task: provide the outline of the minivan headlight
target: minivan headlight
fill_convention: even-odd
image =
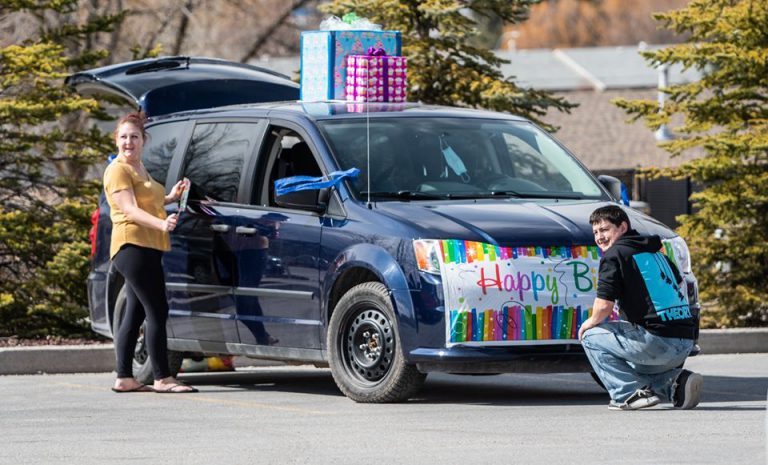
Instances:
[[[670,257],[682,273],[692,273],[692,269],[689,250],[685,241],[682,237],[678,236],[671,239],[667,239],[663,241],[668,257]]]
[[[440,274],[440,266],[439,255],[441,252],[439,241],[437,240],[418,239],[413,241],[413,245],[417,263],[419,270],[434,274]]]

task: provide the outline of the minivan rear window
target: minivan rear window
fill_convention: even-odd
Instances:
[[[326,120],[319,123],[341,169],[359,168],[362,174],[351,183],[355,194],[363,198],[369,194],[380,199],[407,198],[469,197],[474,198],[503,196],[533,198],[602,198],[604,194],[594,179],[578,161],[542,130],[527,122],[463,118],[389,118],[383,117],[369,120],[363,119]]]
[[[176,150],[182,142],[185,126],[188,122],[182,121],[181,122],[169,123],[154,125],[146,129],[149,136],[145,143],[144,149],[142,155],[142,162],[152,177],[154,179],[161,184],[165,185],[168,172],[169,166]]]
[[[222,202],[236,202],[244,161],[253,149],[254,139],[256,135],[256,124],[250,123],[218,123],[216,124],[198,124],[195,128],[189,147],[186,153],[182,175],[191,181],[190,200],[210,200]]]

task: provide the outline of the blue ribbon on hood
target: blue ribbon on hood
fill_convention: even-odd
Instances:
[[[314,177],[301,175],[279,179],[274,181],[275,195],[279,196],[298,191],[307,190],[315,190],[334,186],[345,178],[354,178],[358,176],[361,171],[357,168],[350,168],[349,170],[343,171],[336,171],[329,174],[327,180],[324,176],[318,177]]]

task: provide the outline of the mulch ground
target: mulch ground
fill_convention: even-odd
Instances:
[[[0,348],[9,347],[41,346],[58,345],[95,345],[112,343],[110,341],[103,339],[72,338],[52,337],[33,339],[20,338],[12,336],[10,337],[0,337]]]

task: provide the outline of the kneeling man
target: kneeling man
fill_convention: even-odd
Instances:
[[[579,329],[579,338],[594,370],[610,394],[609,408],[617,410],[634,410],[654,406],[661,401],[660,396],[670,400],[676,408],[687,409],[695,407],[699,402],[703,379],[701,375],[681,368],[693,346],[698,322],[692,315],[688,304],[687,293],[680,274],[673,263],[661,251],[662,244],[659,236],[642,236],[632,229],[629,218],[624,210],[617,206],[600,207],[591,214],[590,219],[596,243],[603,253],[599,266],[597,292],[592,315]],[[617,303],[623,320],[603,322],[612,312]]]

